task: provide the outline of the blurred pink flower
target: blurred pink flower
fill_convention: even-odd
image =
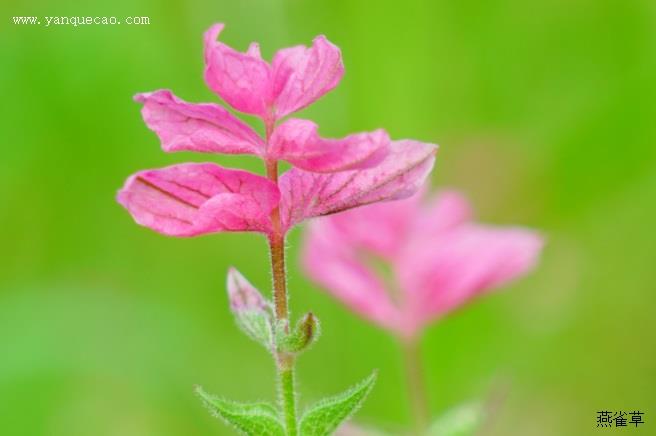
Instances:
[[[456,192],[446,191],[424,202],[421,195],[415,195],[403,201],[372,205],[315,221],[309,228],[304,247],[304,265],[310,276],[355,312],[405,339],[415,338],[428,323],[444,315],[481,294],[506,283],[530,271],[536,263],[543,244],[542,238],[534,231],[516,227],[491,227],[472,222],[470,207],[466,199]]]
[[[319,136],[317,124],[307,120],[289,119],[277,125],[280,118],[308,105],[336,86],[344,73],[339,49],[322,36],[315,38],[312,48],[301,46],[283,49],[276,53],[271,65],[261,59],[257,44],[252,44],[247,53],[240,53],[216,40],[224,25],[215,23],[205,34],[205,78],[209,87],[235,109],[260,116],[265,124],[265,138],[222,106],[211,103],[194,104],[183,101],[166,89],[136,95],[134,100],[143,103],[142,114],[146,125],[157,134],[165,152],[188,151],[211,153],[256,155],[269,164],[285,159],[294,167],[282,175],[278,181],[208,163],[175,165],[162,169],[142,171],[130,177],[118,194],[118,200],[132,215],[137,223],[170,236],[190,236],[223,231],[253,231],[270,234],[274,231],[271,219],[272,212],[279,208],[283,218],[282,233],[307,218],[334,213],[373,202],[405,198],[417,191],[432,167],[437,146],[409,140],[392,142],[384,130],[350,135],[341,139],[326,139]]]

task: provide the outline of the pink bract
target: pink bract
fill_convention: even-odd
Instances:
[[[142,114],[147,126],[159,136],[164,152],[187,151],[226,154],[251,154],[268,161],[285,160],[306,171],[332,172],[371,167],[381,161],[389,151],[390,139],[384,130],[350,135],[342,139],[326,139],[318,136],[318,125],[308,120],[290,119],[278,126],[276,124],[281,118],[311,104],[338,84],[344,72],[340,51],[323,36],[315,38],[313,47],[297,46],[280,50],[275,54],[271,65],[261,59],[258,45],[253,43],[246,53],[241,53],[216,40],[225,25],[219,23],[212,26],[205,34],[205,78],[209,87],[231,106],[240,111],[260,116],[266,127],[267,138],[262,138],[247,124],[217,103],[189,103],[177,97],[168,89],[135,95],[135,100],[143,104]]]
[[[249,281],[235,268],[231,267],[228,271],[227,278],[227,289],[230,306],[233,312],[272,312],[273,309],[271,305]]]
[[[479,295],[504,284],[529,272],[535,265],[543,244],[542,238],[534,231],[516,227],[496,227],[481,225],[471,221],[469,204],[463,196],[449,190],[424,202],[419,194],[402,201],[372,205],[318,220],[311,224],[305,243],[304,265],[311,277],[358,314],[404,338],[415,338],[428,323],[443,316]]]
[[[339,212],[375,202],[401,199],[412,195],[423,184],[433,165],[436,146],[414,141],[397,141],[392,144],[391,151],[379,165],[369,169],[346,171],[330,174],[313,173],[294,168],[281,175],[278,185],[261,176],[238,170],[226,169],[214,164],[181,164],[157,170],[146,170],[131,176],[119,192],[118,200],[132,215],[137,223],[169,236],[189,236],[226,231],[253,231],[268,234],[272,231],[270,213],[276,206],[280,207],[283,233],[306,219]]]
[[[392,142],[390,152],[382,162],[373,168],[326,174],[307,172],[295,168],[283,174],[279,183],[281,194],[281,214],[283,227],[287,229],[300,222],[309,218],[333,214],[357,207],[377,202],[407,198],[419,190],[433,167],[437,147],[435,145],[408,140]]]
[[[269,158],[285,160],[289,162],[294,166],[310,172],[330,173],[356,169],[365,169],[378,165],[388,155],[391,141],[388,135],[382,128],[373,132],[353,134],[341,139],[324,139],[317,134],[318,126],[311,121],[296,119],[289,119],[276,127],[271,138],[268,153]]]
[[[240,120],[226,109],[216,104],[210,103],[202,103],[198,104],[188,103],[180,99],[167,90],[159,90],[154,92],[137,94],[135,100],[143,104],[142,115],[147,126],[157,134],[161,141],[162,149],[167,152],[184,151],[229,154],[249,154],[258,155],[262,154],[266,146],[261,137],[248,125]]]
[[[275,127],[269,140],[269,145],[247,124],[219,105],[210,103],[193,104],[183,101],[166,89],[136,95],[135,100],[144,104],[142,114],[146,125],[157,134],[161,142],[163,150],[167,152],[188,151],[221,154],[246,154],[255,155],[265,160],[285,160],[304,170],[319,172],[334,172],[374,166],[382,160],[389,152],[390,139],[386,132],[382,129],[369,133],[354,134],[341,139],[324,139],[317,134],[318,126],[310,121],[298,119],[290,119]]]
[[[216,40],[225,26],[220,23],[212,26],[205,34],[205,80],[209,87],[236,110],[255,115],[268,120],[276,120],[307,106],[337,86],[343,75],[344,71],[340,50],[322,35],[315,38],[312,47],[297,46],[280,50],[274,55],[272,63],[268,63],[261,58],[258,44],[253,42],[246,53],[239,52]]]
[[[433,166],[436,145],[409,140],[392,141],[384,130],[349,135],[338,140],[320,137],[317,125],[310,121],[292,118],[281,121],[283,117],[310,104],[337,85],[343,74],[340,50],[322,36],[316,37],[312,47],[297,46],[277,51],[270,65],[261,58],[257,44],[252,44],[246,53],[241,53],[216,40],[224,26],[216,23],[205,34],[205,78],[210,88],[236,109],[262,117],[266,133],[264,139],[251,127],[222,106],[214,103],[189,103],[177,97],[168,89],[135,95],[135,100],[143,104],[142,113],[145,123],[160,138],[162,149],[167,152],[188,151],[221,154],[246,154],[258,156],[269,166],[281,160],[291,163],[293,168],[280,176],[276,182],[248,172],[229,169],[212,164],[182,164],[156,170],[141,171],[130,177],[118,194],[118,200],[131,214],[136,222],[163,234],[173,236],[191,236],[224,231],[253,231],[272,235],[271,215],[277,207],[280,211],[282,233],[308,218],[331,214],[375,202],[406,198],[418,190]]]
[[[186,163],[155,170],[145,170],[132,175],[119,192],[117,199],[131,214],[137,223],[151,228],[157,232],[172,236],[193,236],[206,233],[226,231],[254,231],[267,233],[271,230],[270,213],[279,203],[279,192],[275,184],[264,178],[244,171],[228,169],[209,163]]]

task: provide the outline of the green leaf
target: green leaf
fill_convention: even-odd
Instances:
[[[375,371],[371,376],[348,390],[338,395],[322,400],[308,410],[304,415],[300,423],[300,432],[301,436],[322,436],[331,434],[340,424],[354,414],[361,405],[376,381],[377,374]]]
[[[273,331],[270,319],[268,316],[256,311],[243,310],[238,313],[235,313],[235,321],[239,328],[249,337],[262,345],[269,350],[272,350],[273,346]]]
[[[227,281],[227,287],[230,305],[238,327],[250,337],[264,346],[272,353],[274,350],[273,305],[261,295],[259,291],[242,275],[235,268],[230,268],[228,272]]]
[[[478,430],[484,419],[484,409],[480,403],[473,402],[464,404],[449,410],[437,419],[431,426],[429,431],[429,435],[434,436],[472,436]]]
[[[285,436],[284,428],[279,419],[278,413],[274,407],[267,403],[239,403],[208,394],[201,387],[197,387],[196,392],[200,397],[213,415],[220,418],[229,425],[236,429],[241,434],[251,436]]]
[[[318,319],[311,311],[302,317],[291,331],[287,333],[287,322],[279,323],[276,332],[276,344],[278,351],[285,353],[300,353],[306,350],[317,340],[320,335],[320,324]]]

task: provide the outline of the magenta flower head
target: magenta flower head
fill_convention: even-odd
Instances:
[[[266,164],[267,178],[243,171],[225,168],[212,163],[188,163],[139,172],[130,177],[118,194],[118,200],[132,215],[136,222],[166,235],[182,237],[225,231],[252,231],[283,236],[290,227],[307,218],[333,213],[373,202],[405,198],[416,191],[432,167],[436,146],[415,141],[392,141],[384,130],[353,134],[340,139],[322,139],[314,122],[293,118],[277,123],[283,117],[307,106],[335,87],[342,78],[344,70],[339,49],[322,36],[315,38],[312,47],[296,46],[278,51],[270,64],[261,58],[257,44],[252,44],[246,53],[241,53],[216,40],[224,26],[217,23],[205,33],[205,79],[209,87],[236,110],[259,116],[264,122],[266,134],[264,138],[222,106],[211,103],[189,104],[166,90],[138,94],[134,99],[143,104],[142,115],[148,127],[156,133],[165,152],[188,151],[222,154],[250,154],[261,158]],[[276,163],[281,160],[287,160],[294,168],[278,177]]]
[[[424,202],[421,194],[402,201],[369,206],[316,221],[309,228],[305,244],[304,265],[310,276],[355,312],[407,340],[415,338],[428,323],[443,316],[481,294],[498,287],[528,272],[534,267],[543,244],[542,238],[534,231],[516,227],[503,228],[481,225],[471,221],[470,207],[464,196],[448,190]]]
[[[134,100],[143,104],[142,113],[145,123],[158,137],[165,152],[190,151],[204,153],[254,155],[263,161],[267,177],[210,163],[184,163],[159,169],[140,171],[128,178],[117,198],[138,223],[165,235],[187,237],[219,232],[248,231],[265,234],[268,240],[272,278],[272,301],[266,298],[235,269],[229,269],[227,285],[230,306],[238,326],[270,352],[276,362],[279,409],[263,403],[238,403],[209,395],[198,387],[197,391],[211,411],[244,434],[329,435],[361,405],[375,382],[375,373],[345,392],[323,400],[306,410],[301,418],[296,412],[295,361],[319,338],[320,322],[314,313],[309,312],[293,323],[289,308],[285,254],[285,235],[295,225],[310,218],[333,214],[372,203],[408,198],[420,189],[432,168],[437,146],[412,140],[391,141],[385,130],[353,134],[339,139],[322,138],[317,125],[310,121],[285,117],[311,104],[339,84],[344,72],[340,51],[323,36],[316,37],[311,48],[297,46],[277,51],[270,64],[261,58],[258,44],[252,44],[243,54],[216,40],[225,26],[217,23],[206,32],[204,40],[205,80],[210,89],[235,110],[258,116],[264,123],[263,137],[225,108],[215,103],[187,103],[167,90],[138,94]],[[291,163],[291,169],[279,175],[279,160]]]

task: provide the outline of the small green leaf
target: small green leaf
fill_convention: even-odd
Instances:
[[[227,281],[227,287],[230,305],[232,311],[235,317],[236,325],[250,337],[264,346],[270,351],[273,352],[274,345],[273,312],[272,304],[262,296],[256,288],[251,285],[235,268],[230,268],[228,272]]]
[[[276,344],[278,351],[285,353],[300,353],[306,350],[317,340],[320,335],[320,325],[317,317],[313,313],[309,312],[302,317],[291,331],[287,333],[287,328],[288,324],[281,322],[276,330]]]
[[[469,436],[474,435],[482,423],[484,418],[484,409],[480,403],[473,402],[464,404],[449,410],[437,419],[431,426],[429,431],[429,435],[434,436]]]
[[[212,395],[206,393],[201,387],[197,387],[196,392],[200,397],[213,415],[220,418],[239,432],[244,435],[253,436],[285,436],[284,428],[279,419],[276,409],[268,403],[239,403],[228,400]]]
[[[338,395],[322,400],[308,410],[304,415],[300,423],[300,432],[301,436],[322,436],[331,434],[340,424],[354,414],[361,405],[366,397],[373,387],[376,380],[377,373],[375,371],[371,376],[348,390]]]
[[[235,321],[238,326],[247,336],[271,350],[273,346],[273,331],[269,317],[257,311],[245,310],[235,314]]]

